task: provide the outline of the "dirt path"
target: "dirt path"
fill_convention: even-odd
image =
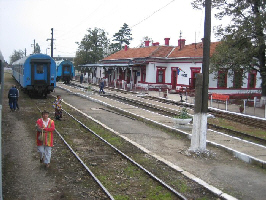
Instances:
[[[52,199],[54,195],[50,192],[55,186],[55,179],[51,176],[47,176],[48,171],[40,163],[38,159],[37,148],[35,144],[35,138],[32,129],[29,129],[29,124],[25,124],[26,115],[31,115],[31,109],[26,108],[22,99],[20,102],[21,110],[16,112],[10,112],[7,99],[4,99],[3,104],[2,139],[3,163],[3,195],[4,199],[38,199],[42,200]],[[11,82],[5,82],[5,97],[11,85]],[[35,120],[33,117],[31,127],[34,126]]]
[[[87,172],[87,171],[82,168],[80,164],[55,133],[54,134],[54,146],[52,150],[51,167],[47,170],[44,165],[40,163],[35,140],[35,124],[40,115],[38,110],[31,99],[20,91],[20,95],[19,102],[20,110],[15,112],[10,112],[7,98],[3,99],[2,144],[3,191],[3,199],[8,200],[12,200],[16,199],[23,200],[48,200],[69,199],[73,199],[77,200],[82,199],[88,199],[92,200],[101,199],[102,192]],[[10,75],[5,75],[5,88],[4,97],[7,97],[8,91],[12,84],[16,84]],[[52,113],[49,117],[53,118]]]

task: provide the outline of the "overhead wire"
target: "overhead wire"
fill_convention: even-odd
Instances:
[[[168,3],[162,7],[155,11],[151,14],[139,22],[130,27],[130,29],[131,29],[136,26],[140,24],[148,19],[158,12],[160,11],[175,1],[176,0],[172,0],[172,1]]]
[[[106,3],[105,2],[108,0],[103,0],[105,1],[101,4],[93,11],[87,16],[76,25],[61,35],[58,36],[58,38],[60,38],[68,34],[74,30],[83,23],[93,14],[100,8],[102,8],[102,5]]]

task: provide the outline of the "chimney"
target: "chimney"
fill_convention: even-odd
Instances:
[[[183,39],[179,39],[178,41],[178,45],[180,48],[181,50],[185,45],[185,41],[187,40]]]
[[[148,41],[145,41],[145,47],[148,47],[150,42],[151,41],[146,40]]]
[[[153,46],[159,46],[159,42],[154,42],[156,43],[152,43]]]
[[[170,38],[164,38],[165,42],[165,46],[169,46],[169,42]]]
[[[127,52],[128,47],[126,44],[124,47],[125,52],[126,50]]]

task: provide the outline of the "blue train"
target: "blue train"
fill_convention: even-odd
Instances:
[[[72,62],[67,60],[59,60],[61,61],[56,61],[57,74],[56,81],[59,81],[61,79],[65,83],[69,83],[75,75],[75,71],[74,66]]]
[[[17,81],[23,89],[25,91],[31,96],[34,94],[37,94],[41,96],[45,96],[46,97],[49,93],[53,91],[56,86],[56,64],[54,60],[50,56],[43,54],[34,54],[29,56],[28,56],[21,59],[13,63],[12,66],[13,72],[13,76]]]

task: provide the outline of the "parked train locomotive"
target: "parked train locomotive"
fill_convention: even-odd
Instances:
[[[13,74],[13,76],[17,81],[23,89],[23,90],[27,92],[30,96],[34,94],[39,94],[40,96],[44,96],[46,97],[49,93],[53,91],[56,86],[56,64],[54,60],[50,56],[43,54],[35,54],[28,56],[21,59],[17,61],[12,64]]]
[[[56,61],[57,74],[56,81],[57,81],[61,80],[65,82],[63,83],[69,83],[75,75],[75,71],[74,66],[72,62],[67,60],[59,60],[61,61]]]

